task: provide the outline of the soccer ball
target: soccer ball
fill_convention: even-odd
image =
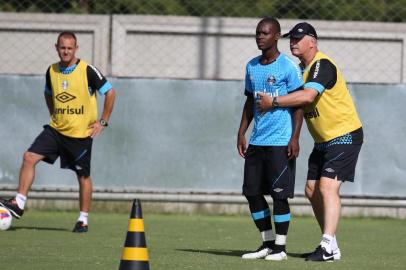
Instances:
[[[5,207],[0,207],[0,230],[4,230],[3,231],[7,230],[11,227],[12,221],[12,216],[8,209],[4,208]]]

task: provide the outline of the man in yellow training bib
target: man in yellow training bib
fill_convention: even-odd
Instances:
[[[291,107],[304,106],[304,116],[309,130],[315,142],[313,150],[308,161],[308,172],[305,192],[311,203],[313,210],[322,232],[322,240],[314,252],[307,254],[306,260],[315,261],[329,261],[341,259],[341,253],[335,236],[340,217],[341,204],[339,192],[341,184],[346,181],[354,182],[355,169],[358,157],[363,141],[363,132],[361,123],[341,72],[332,59],[318,50],[317,45],[317,33],[313,26],[305,22],[298,24],[288,33],[283,37],[290,37],[290,48],[293,55],[299,58],[303,70],[304,90],[295,92],[284,96],[272,97],[262,94],[257,103],[258,110],[264,112],[279,107]]]
[[[0,199],[0,205],[8,208],[14,217],[19,218],[23,215],[28,193],[34,179],[36,165],[42,160],[52,165],[59,156],[62,168],[71,169],[76,173],[79,185],[80,214],[72,232],[82,233],[88,231],[88,214],[90,209],[92,194],[92,181],[90,175],[91,153],[93,138],[99,135],[108,126],[108,122],[113,109],[115,98],[115,91],[100,71],[83,60],[76,58],[75,54],[78,48],[76,36],[73,32],[61,32],[58,37],[55,45],[60,61],[50,66],[46,73],[45,99],[50,115],[50,125],[45,125],[43,130],[24,154],[20,174],[18,190],[16,196],[10,200]],[[105,96],[103,111],[100,119],[97,118],[97,108],[96,91]]]

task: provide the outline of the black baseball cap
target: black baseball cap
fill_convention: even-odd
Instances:
[[[289,32],[283,35],[283,37],[290,37],[297,38],[301,38],[306,35],[312,36],[313,37],[317,39],[317,34],[315,28],[310,24],[306,22],[303,22],[296,24]]]

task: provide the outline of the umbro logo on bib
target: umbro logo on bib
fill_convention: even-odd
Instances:
[[[69,102],[70,101],[76,98],[76,97],[69,93],[65,92],[58,94],[56,97],[57,100],[63,103]]]

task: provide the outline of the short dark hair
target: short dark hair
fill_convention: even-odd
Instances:
[[[60,38],[66,36],[73,38],[75,40],[75,44],[77,43],[77,39],[75,34],[71,31],[64,31],[60,33],[59,34],[57,39],[57,43],[58,43]]]
[[[267,16],[262,19],[261,20],[258,24],[264,23],[268,23],[273,25],[275,26],[277,31],[280,32],[281,32],[281,27],[279,22],[276,18],[269,16]]]

